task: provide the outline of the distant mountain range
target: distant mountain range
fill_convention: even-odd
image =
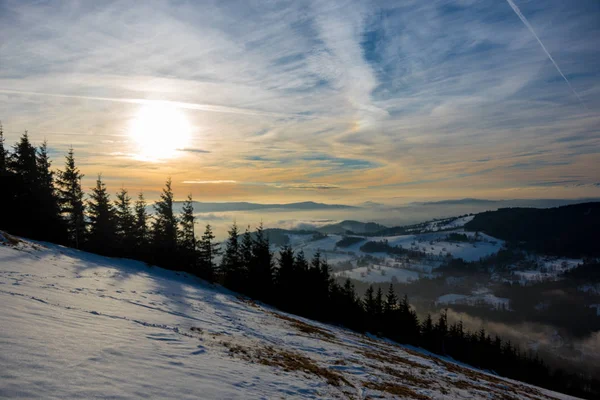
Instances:
[[[194,202],[194,211],[199,213],[206,212],[219,212],[242,211],[265,210],[271,209],[272,210],[301,210],[299,211],[313,210],[353,209],[359,207],[337,204],[327,204],[308,201],[306,202],[287,203],[277,204],[267,204],[243,202]],[[184,203],[180,201],[175,202],[176,207],[180,206]]]
[[[523,207],[546,208],[589,202],[596,202],[600,201],[600,198],[563,199],[510,199],[496,200],[469,198],[465,198],[461,199],[457,199],[426,202],[417,202],[411,203],[407,206],[449,206],[454,205],[477,206],[487,206],[499,208],[512,207]]]

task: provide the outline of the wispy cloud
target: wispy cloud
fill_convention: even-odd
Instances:
[[[5,133],[10,144],[27,128],[36,143],[45,137],[58,154],[73,144],[88,180],[100,171],[122,184],[157,189],[168,175],[179,185],[212,185],[205,195],[220,199],[258,199],[267,201],[274,196],[292,201],[310,196],[351,196],[354,202],[395,197],[400,187],[405,197],[440,195],[482,197],[489,194],[498,196],[517,187],[531,188],[530,182],[559,182],[558,176],[574,175],[573,196],[592,195],[600,166],[600,82],[596,72],[600,70],[598,10],[588,3],[551,0],[544,2],[487,2],[310,0],[284,3],[251,5],[242,1],[217,4],[153,0],[146,2],[43,2],[8,0],[0,4],[0,37],[9,39],[0,41],[0,106]],[[127,129],[141,106],[159,103],[180,108],[190,123],[193,138],[174,159],[151,165],[129,159],[135,148]],[[565,96],[564,79],[588,107],[583,109],[575,96]],[[555,186],[538,186],[545,196]]]

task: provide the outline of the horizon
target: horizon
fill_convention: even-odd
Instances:
[[[0,1],[0,36],[10,39],[0,43],[0,117],[9,149],[27,129],[34,146],[47,139],[54,169],[62,169],[67,149],[72,145],[87,193],[100,172],[112,196],[122,186],[155,200],[169,176],[178,201],[191,193],[197,202],[216,202],[360,204],[370,202],[396,205],[466,198],[498,200],[537,199],[583,199],[600,197],[600,81],[596,73],[600,68],[598,51],[600,5],[589,0],[570,4],[555,0],[542,3],[509,0],[486,4],[468,1],[427,3],[297,2],[250,6],[244,2],[219,4],[154,1],[135,4],[117,1],[98,4],[67,2]]]

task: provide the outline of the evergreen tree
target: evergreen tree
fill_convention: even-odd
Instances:
[[[114,205],[116,222],[116,237],[118,242],[119,254],[123,256],[135,256],[135,218],[132,212],[131,203],[131,198],[125,188],[121,188],[119,192],[117,193]]]
[[[183,205],[181,215],[179,219],[181,227],[179,234],[179,243],[182,261],[186,267],[188,271],[195,273],[200,273],[197,270],[197,252],[198,242],[195,235],[195,219],[193,205],[193,200],[190,193]]]
[[[28,133],[26,130],[18,142],[14,145],[12,154],[9,159],[9,167],[12,172],[21,178],[22,181],[32,189],[37,182],[37,172],[38,172],[36,160],[36,151],[34,147],[30,142]]]
[[[38,198],[36,154],[35,149],[30,143],[27,131],[26,130],[19,140],[13,147],[13,151],[8,158],[8,163],[7,167],[11,179],[1,188],[8,193],[2,195],[7,197],[8,201],[7,209],[11,211],[4,216],[3,227],[14,234],[35,238],[39,238],[36,234],[36,228],[38,221],[36,221],[36,215],[38,208],[37,198]]]
[[[272,295],[273,269],[272,254],[270,250],[268,237],[265,235],[262,223],[256,229],[252,246],[252,257],[249,266],[248,277],[249,285],[248,289],[253,296],[261,300],[267,300]]]
[[[5,141],[3,131],[3,127],[1,121],[0,122],[0,177],[6,175],[7,171],[7,159],[8,155],[7,150],[6,150],[4,145]]]
[[[201,273],[201,277],[210,281],[214,281],[217,273],[216,269],[215,258],[220,252],[219,243],[214,242],[215,237],[212,231],[210,224],[207,224],[199,244],[199,249]]]
[[[240,272],[244,278],[244,284],[241,288],[242,292],[246,294],[250,294],[248,279],[249,272],[253,261],[252,251],[253,245],[253,241],[249,225],[242,236],[240,247],[240,263],[241,265]]]
[[[395,293],[394,291],[393,284],[390,283],[386,297],[386,300],[384,306],[384,314],[389,318],[396,309],[397,311],[398,305],[398,298]]]
[[[92,251],[100,254],[111,255],[115,255],[116,235],[116,229],[115,212],[110,200],[110,196],[107,191],[106,187],[99,174],[95,185],[90,194],[90,199],[88,203],[88,212],[90,221],[89,226],[89,233],[88,248]]]
[[[241,290],[244,283],[243,267],[242,265],[239,233],[237,224],[234,222],[231,228],[228,232],[228,237],[221,264],[222,281],[225,286],[237,291]]]
[[[81,186],[81,180],[83,176],[75,165],[74,152],[71,147],[66,157],[65,167],[64,171],[58,171],[56,183],[58,187],[59,199],[62,214],[66,221],[67,225],[69,242],[78,249],[84,243],[86,230],[84,215],[85,209],[83,198],[84,195]]]
[[[174,214],[173,207],[174,197],[172,189],[172,182],[170,178],[166,182],[165,186],[158,202],[154,204],[155,214],[152,229],[152,242],[154,253],[154,259],[157,264],[166,267],[173,267],[177,253],[178,221]]]
[[[139,259],[149,260],[148,248],[149,238],[148,222],[149,218],[147,211],[147,205],[142,192],[140,192],[134,206],[134,224],[133,229],[135,253]]]
[[[363,301],[363,306],[369,320],[369,324],[372,323],[374,315],[376,314],[375,298],[373,286],[371,284],[367,290],[366,290]]]
[[[37,237],[43,240],[52,240],[59,243],[66,243],[67,237],[66,226],[60,216],[59,198],[55,187],[54,174],[51,170],[51,162],[49,158],[47,143],[45,140],[37,151],[36,159],[37,173],[36,195],[37,205],[35,212],[37,224],[36,227]]]
[[[276,271],[275,277],[277,296],[276,303],[284,309],[293,312],[297,312],[298,307],[297,303],[299,299],[297,295],[298,287],[298,277],[295,268],[295,259],[293,250],[290,245],[285,245],[280,249],[278,263],[278,267]]]

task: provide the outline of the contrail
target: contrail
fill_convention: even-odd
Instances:
[[[529,30],[533,36],[534,36],[541,47],[555,67],[556,69],[568,85],[571,90],[575,95],[584,107],[586,107],[585,104],[579,95],[575,90],[567,78],[563,73],[558,65],[555,61],[550,53],[546,48],[526,18],[522,13],[516,4],[511,0],[506,0],[511,7],[520,19]]]
[[[153,100],[130,98],[120,98],[106,97],[86,96],[50,93],[4,89],[0,88],[0,93],[16,94],[21,95],[45,96],[49,97],[66,98],[124,103],[148,105],[157,104],[163,104],[185,109],[204,111],[209,112],[237,114],[255,116],[263,116],[280,118],[293,116],[300,117],[299,115],[286,114],[248,109],[215,105],[190,103],[170,101]]]

